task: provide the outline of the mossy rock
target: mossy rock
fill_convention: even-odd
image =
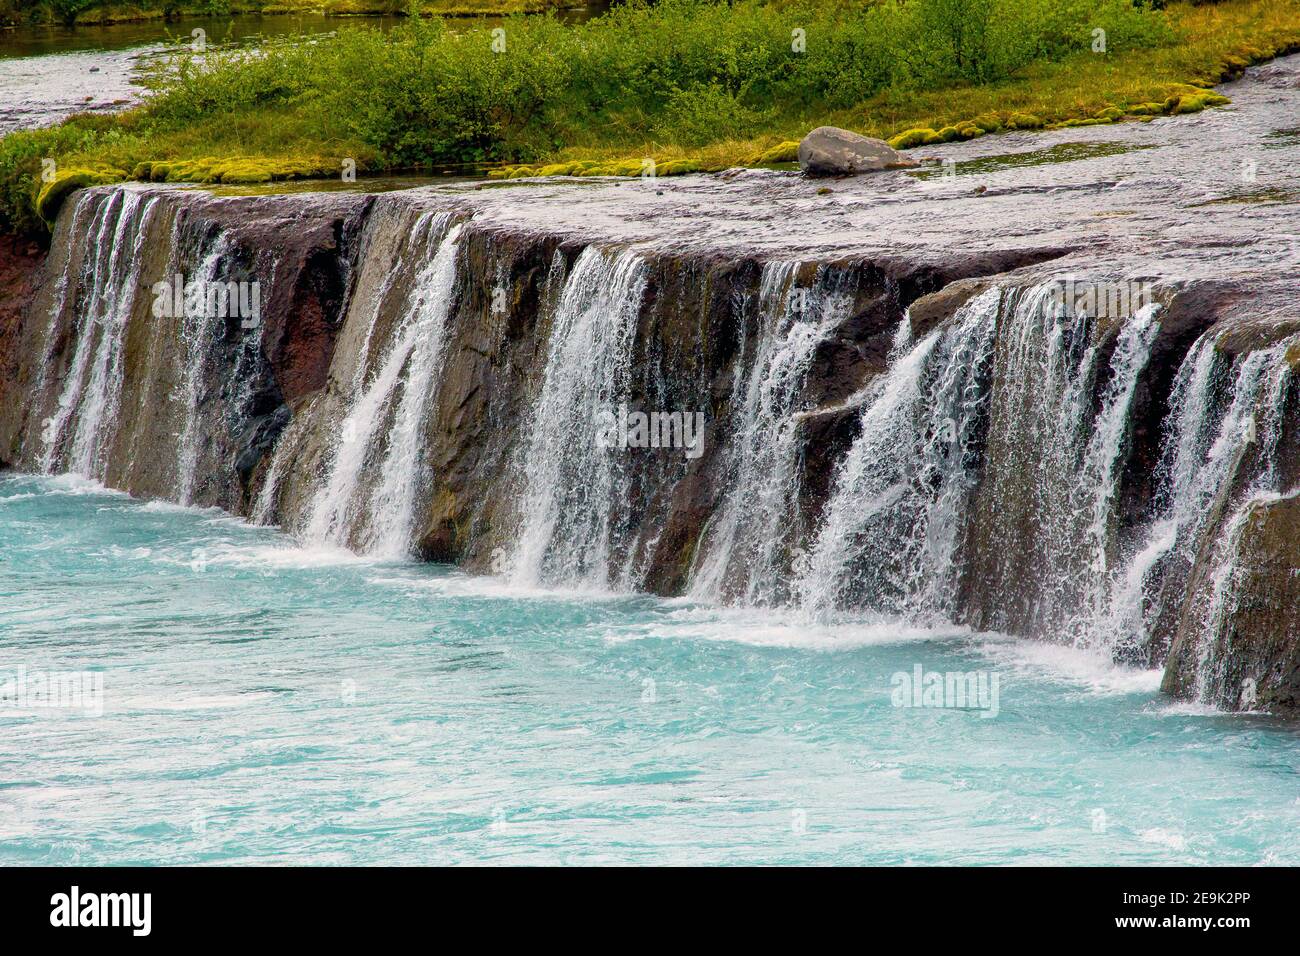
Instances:
[[[933,129],[927,128],[915,128],[900,133],[888,140],[888,144],[896,150],[902,150],[921,145],[926,145],[930,137],[936,137],[937,133]]]
[[[1112,121],[1111,120],[1094,118],[1072,118],[1055,124],[1055,128],[1071,128],[1100,125],[1104,125]]]
[[[43,185],[37,194],[34,206],[37,213],[46,224],[52,227],[63,201],[75,190],[91,186],[108,184],[121,181],[126,178],[124,171],[105,168],[93,169],[82,168],[63,171],[57,174],[53,180]]]
[[[756,161],[756,165],[767,165],[797,161],[798,155],[799,141],[787,141],[772,147],[763,152]]]
[[[1162,114],[1164,112],[1162,103],[1154,102],[1148,102],[1129,107],[1127,111],[1129,115],[1140,116],[1153,116]]]
[[[942,142],[951,142],[960,138],[960,132],[956,126],[946,126],[937,131],[937,134],[940,138]]]
[[[1012,129],[1021,130],[1028,130],[1041,129],[1045,124],[1043,120],[1035,115],[1021,112],[1017,112],[1012,114],[1008,120],[1007,126]]]
[[[642,159],[627,159],[614,162],[610,166],[613,171],[609,175],[624,176],[638,176],[642,174],[643,170]]]
[[[669,176],[684,175],[702,171],[702,167],[699,162],[689,159],[679,159],[677,160],[670,160],[657,165],[656,170],[657,175]]]
[[[1111,106],[1098,111],[1094,114],[1094,118],[1100,120],[1107,122],[1114,122],[1120,120],[1124,115],[1123,111],[1115,107]]]
[[[971,123],[987,133],[991,133],[996,132],[1002,129],[1003,125],[999,117],[994,114],[982,114],[974,119]]]
[[[1165,101],[1166,112],[1176,115],[1199,112],[1211,106],[1222,105],[1231,102],[1227,97],[1208,91],[1202,91],[1195,93],[1183,94]]]
[[[267,164],[248,160],[232,160],[224,162],[215,173],[219,182],[227,184],[251,184],[269,182],[274,178],[273,173]]]
[[[573,175],[578,165],[572,162],[566,163],[558,163],[546,165],[539,168],[536,174],[540,176],[564,176]]]

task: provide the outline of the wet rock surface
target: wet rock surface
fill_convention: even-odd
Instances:
[[[960,461],[946,452],[894,491],[917,500],[941,493],[943,468],[962,467],[948,504],[959,503],[949,620],[1051,640],[1104,645],[1123,662],[1163,667],[1169,692],[1239,708],[1241,680],[1251,679],[1259,706],[1294,710],[1300,652],[1290,590],[1300,558],[1288,494],[1300,477],[1300,454],[1292,422],[1296,386],[1270,371],[1298,331],[1300,138],[1282,134],[1300,127],[1299,61],[1291,57],[1222,88],[1234,105],[1188,117],[983,139],[938,148],[952,163],[844,180],[829,197],[798,174],[764,171],[655,181],[456,183],[395,192],[228,196],[154,186],[91,189],[63,209],[48,260],[7,249],[3,267],[16,278],[0,315],[0,459],[22,468],[67,468],[76,457],[108,484],[142,495],[215,505],[304,534],[319,520],[321,494],[355,440],[353,484],[333,526],[332,541],[367,550],[387,520],[372,510],[399,490],[414,511],[409,550],[480,571],[500,570],[529,527],[530,464],[552,389],[554,337],[608,321],[603,266],[587,311],[570,300],[588,248],[634,252],[640,270],[623,336],[600,347],[624,349],[607,395],[631,411],[700,410],[709,424],[702,454],[690,459],[678,448],[641,448],[598,474],[612,479],[601,557],[619,586],[726,601],[790,603],[847,461],[901,356],[931,340],[947,342],[980,304],[988,351],[970,354],[971,414],[959,421]],[[1204,380],[1206,426],[1189,443],[1205,458],[1216,428],[1228,435],[1249,400],[1268,441],[1245,442],[1206,486],[1204,518],[1179,517],[1178,541],[1144,573],[1140,623],[1098,613],[1090,581],[1118,578],[1173,513],[1166,497],[1171,429],[1201,344],[1213,345]],[[1049,453],[1062,432],[1044,405],[1051,373],[1030,346],[1088,371],[1062,384],[1083,431],[1115,426],[1095,497],[1054,481]],[[1044,312],[1022,307],[1033,289],[1072,280],[1105,288],[1141,282],[1160,309],[1136,363],[1123,364],[1138,310],[1085,314],[1040,336]],[[210,269],[215,281],[261,283],[261,323],[164,321],[150,312],[152,281]],[[839,601],[873,608],[871,588],[910,587],[904,567],[864,567],[859,557]],[[446,316],[419,330],[431,262],[457,226],[452,276],[435,304]],[[115,283],[123,306],[120,347],[86,321],[95,284]],[[412,425],[401,427],[403,386],[424,354],[437,383]],[[382,385],[371,434],[346,434],[361,399]],[[92,237],[115,230],[137,250],[115,266]],[[97,387],[115,413],[92,428],[82,396]],[[383,470],[409,447],[418,450],[403,485]],[[916,421],[915,438],[929,449],[949,424]],[[121,393],[93,377],[101,354],[105,369],[120,368]],[[554,475],[588,475],[583,446]],[[575,486],[564,508],[589,509],[591,495]],[[900,541],[922,516],[901,511]],[[1078,511],[1078,525],[1053,523],[1060,509]],[[573,361],[598,363],[577,337]],[[1230,662],[1207,677],[1205,660]]]

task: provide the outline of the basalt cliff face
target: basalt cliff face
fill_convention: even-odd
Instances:
[[[774,608],[815,621],[847,615],[961,624],[1096,648],[1128,664],[1165,667],[1168,692],[1224,707],[1294,711],[1300,703],[1300,498],[1300,394],[1292,370],[1300,353],[1295,202],[1300,67],[1283,60],[1232,85],[1233,107],[1194,117],[947,146],[957,177],[899,171],[833,184],[829,196],[795,174],[756,171],[655,182],[460,184],[382,193],[334,192],[241,196],[134,185],[81,191],[62,210],[49,252],[5,246],[0,314],[0,462],[19,469],[78,472],[138,495],[220,507],[258,522],[279,524],[306,543],[455,563],[533,586],[638,590]],[[212,308],[179,292],[186,286],[229,292]],[[1233,152],[1253,164],[1253,181],[1223,170]],[[638,447],[640,413],[667,447]],[[685,448],[683,424],[703,420],[700,442]]]

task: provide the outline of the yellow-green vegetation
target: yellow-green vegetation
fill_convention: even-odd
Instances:
[[[1088,116],[1072,116],[1048,122],[1032,114],[1017,112],[1006,115],[996,113],[983,115],[975,120],[963,121],[936,131],[928,128],[909,129],[890,138],[889,145],[899,150],[978,137],[986,133],[1004,130],[1030,130],[1079,127],[1115,123],[1130,117],[1144,119],[1163,114],[1172,115],[1197,112],[1208,107],[1227,104],[1230,100],[1226,97],[1210,91],[1189,87],[1187,91],[1173,94],[1160,103],[1143,103],[1128,107],[1107,106]]]
[[[904,150],[1003,132],[1185,115],[1225,101],[1207,88],[1256,62],[1300,48],[1300,0],[1231,0],[1204,6],[1176,3],[1160,11],[1125,0],[898,0],[810,7],[806,2],[632,0],[587,23],[566,26],[552,17],[514,16],[496,36],[489,25],[410,19],[390,31],[345,28],[311,43],[268,41],[252,56],[246,48],[210,50],[203,58],[186,54],[158,65],[146,105],[117,116],[80,116],[52,129],[20,132],[0,140],[0,228],[39,231],[40,160],[53,157],[61,169],[121,170],[123,175],[172,182],[252,182],[337,173],[348,159],[363,173],[441,167],[493,168],[493,176],[641,176],[652,159],[656,176],[792,162],[800,139],[813,126],[833,125],[889,140]],[[1106,52],[1091,51],[1096,27],[1106,29]]]
[[[536,13],[583,6],[583,0],[190,0],[184,3],[173,0],[136,0],[132,2],[115,2],[111,0],[0,0],[0,25],[52,24],[91,25],[162,19],[171,21],[239,15],[273,15],[314,13],[330,16],[443,16],[452,17],[501,16],[519,13]]]
[[[52,179],[41,186],[35,200],[35,211],[48,225],[52,223],[64,198],[76,189],[120,181],[126,177],[122,170],[110,168],[98,168],[94,169],[78,168],[57,173]]]
[[[135,164],[130,177],[138,181],[244,184],[326,176],[338,171],[337,165],[327,161],[306,159],[276,160],[253,157],[210,157],[191,161],[151,161]]]

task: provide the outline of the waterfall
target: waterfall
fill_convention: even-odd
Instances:
[[[441,214],[423,220],[416,230],[437,241],[436,252],[416,274],[405,310],[373,375],[366,381],[363,370],[357,373],[358,384],[336,439],[326,478],[314,497],[303,537],[312,543],[357,544],[365,552],[396,557],[409,552],[417,497],[428,483],[422,481],[423,423],[438,374],[455,285],[461,224],[452,225],[451,215]],[[366,474],[378,461],[377,475]],[[373,315],[368,338],[376,332]],[[367,486],[373,486],[368,499],[364,497]]]
[[[106,450],[116,428],[123,373],[124,335],[136,302],[142,250],[154,207],[154,199],[133,191],[116,191],[105,197],[88,194],[81,201],[99,203],[90,227],[97,238],[85,259],[76,304],[77,335],[71,360],[54,415],[44,422],[41,467],[44,472],[68,471],[94,478],[104,478]],[[69,293],[65,276],[61,300]],[[53,326],[46,342],[52,344]],[[52,322],[57,322],[60,313],[56,310]]]
[[[803,563],[794,589],[801,609],[821,619],[842,608],[861,607],[881,613],[924,615],[951,611],[952,565],[963,501],[976,460],[973,442],[989,396],[980,381],[987,373],[1003,294],[991,289],[966,304],[946,327],[933,330],[908,350],[900,333],[900,355],[872,387],[862,413],[860,434],[838,468],[817,538]]]
[[[216,309],[209,314],[206,294],[185,297],[182,321],[182,339],[185,351],[184,374],[180,397],[185,406],[185,418],[177,449],[177,500],[184,505],[193,504],[199,455],[206,436],[202,420],[202,404],[206,373],[214,348],[224,329],[225,319]],[[220,269],[230,250],[227,238],[223,233],[215,241],[194,272],[191,281],[203,284],[198,288],[204,288],[217,281]]]
[[[1119,328],[1108,359],[1094,318],[1071,314],[1055,303],[1051,285],[1020,292],[987,291],[965,305],[951,321],[907,349],[908,338],[899,334],[897,357],[863,409],[860,435],[839,467],[819,533],[803,565],[797,591],[801,608],[816,617],[853,607],[912,618],[950,620],[957,615],[963,543],[973,527],[972,503],[977,484],[995,521],[1015,522],[1024,548],[1038,558],[1040,588],[1035,614],[1041,625],[1061,631],[1065,640],[1083,640],[1082,625],[1103,602],[1112,549],[1115,498],[1131,420],[1131,402],[1158,328],[1155,306],[1146,306]],[[982,467],[987,455],[998,455],[996,474]],[[1103,373],[1107,376],[1098,401],[1092,398]]]
[[[513,582],[608,589],[613,583],[631,588],[630,569],[616,582],[610,581],[618,534],[629,513],[630,454],[626,448],[596,446],[596,416],[629,401],[633,344],[647,280],[647,264],[633,249],[611,252],[590,245],[580,254],[563,287],[552,320],[542,385],[526,430],[518,465],[523,477],[520,528],[511,551],[501,559],[501,568]]]
[[[1278,484],[1276,455],[1283,427],[1282,410],[1293,372],[1285,355],[1295,339],[1288,339],[1270,348],[1235,358],[1232,397],[1204,461],[1193,479],[1174,486],[1173,494],[1182,491],[1187,501],[1172,496],[1170,510],[1189,525],[1201,517],[1193,509],[1219,499],[1227,516],[1212,541],[1207,584],[1190,595],[1190,616],[1197,637],[1194,693],[1199,701],[1208,702],[1235,698],[1235,693],[1227,688],[1225,671],[1231,655],[1225,624],[1236,605],[1241,538],[1253,510],[1284,495]],[[1242,460],[1252,448],[1258,454],[1254,471],[1229,501]],[[1190,544],[1184,546],[1183,560],[1193,561]]]
[[[65,270],[57,279],[53,306],[45,327],[40,358],[37,370],[37,379],[32,395],[43,396],[53,360],[53,353],[56,343],[59,324],[67,306],[69,291],[76,292],[77,284],[71,281],[70,273]],[[70,234],[74,236],[87,235],[97,230],[93,222],[88,224],[87,217],[97,222],[105,210],[105,203],[99,201],[100,197],[91,190],[84,190],[75,195]],[[82,279],[86,274],[87,262],[83,262]]]
[[[20,467],[73,471],[144,495],[219,504],[264,523],[281,518],[305,540],[392,558],[426,548],[525,586],[685,592],[700,602],[790,609],[814,621],[865,616],[1033,635],[1147,667],[1170,662],[1170,686],[1219,703],[1247,648],[1231,648],[1244,614],[1256,620],[1264,568],[1254,547],[1275,529],[1263,523],[1277,497],[1293,494],[1295,428],[1283,428],[1294,398],[1290,326],[1226,315],[1207,327],[1184,307],[1168,322],[1161,305],[1093,311],[1058,297],[1058,283],[991,286],[932,328],[907,316],[889,336],[877,317],[898,302],[899,287],[862,264],[766,261],[755,280],[749,262],[684,263],[643,248],[586,246],[576,257],[553,236],[495,235],[493,225],[393,199],[359,206],[342,233],[323,229],[290,254],[260,248],[260,206],[249,203],[246,220],[164,191],[88,189],[74,197],[50,260],[64,266],[18,338],[41,356],[20,356],[18,383],[37,383],[30,413],[0,415]],[[180,316],[150,315],[141,270],[164,267],[168,279],[185,271],[201,287],[256,274],[278,311],[302,289],[312,297],[301,320],[278,313],[264,339],[187,294]],[[718,417],[708,454],[678,457],[607,445],[605,413],[650,411],[686,396]],[[519,282],[505,311],[479,292]],[[468,362],[444,375],[452,353]]]
[[[1110,643],[1114,635],[1087,626],[1105,612],[1116,570],[1112,563],[1114,507],[1125,446],[1131,427],[1131,404],[1139,377],[1149,361],[1151,347],[1159,327],[1156,319],[1160,306],[1149,305],[1142,308],[1121,330],[1111,362],[1111,375],[1102,395],[1101,408],[1083,454],[1083,464],[1076,472],[1069,500],[1084,500],[1083,515],[1086,526],[1081,536],[1088,558],[1079,609],[1080,627],[1074,628],[1073,641],[1078,644]],[[1062,569],[1060,573],[1069,575],[1070,569]]]
[[[1159,469],[1158,510],[1140,546],[1115,589],[1099,629],[1119,636],[1119,651],[1143,650],[1151,641],[1167,598],[1164,585],[1169,584],[1180,605],[1186,598],[1183,588],[1208,530],[1213,530],[1214,503],[1225,495],[1247,447],[1258,442],[1264,471],[1252,481],[1250,497],[1275,490],[1274,453],[1281,431],[1280,412],[1291,369],[1284,359],[1287,343],[1229,360],[1216,347],[1217,333],[1211,331],[1200,338],[1179,367],[1171,393],[1170,410],[1164,429],[1164,449]],[[1216,581],[1211,598],[1193,596],[1204,633],[1217,632],[1239,535],[1250,502],[1231,516],[1213,544]],[[1260,410],[1261,391],[1272,378]],[[1256,423],[1262,412],[1263,427]]]
[[[703,600],[720,601],[735,599],[750,605],[773,605],[786,600],[787,576],[779,559],[794,520],[798,493],[798,422],[794,415],[817,346],[847,315],[852,303],[851,297],[827,290],[798,288],[794,280],[801,264],[796,261],[767,262],[762,271],[758,299],[760,336],[746,375],[743,361],[737,362],[730,404],[736,416],[727,466],[725,499],[705,531],[689,584],[690,595]]]

